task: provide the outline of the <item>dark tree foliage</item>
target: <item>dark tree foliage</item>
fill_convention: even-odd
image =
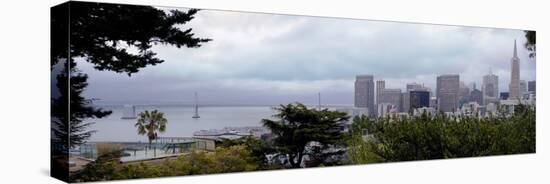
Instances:
[[[275,169],[280,168],[270,163],[267,156],[271,154],[277,153],[271,142],[247,136],[248,137],[244,137],[237,139],[224,139],[216,141],[216,146],[218,147],[227,148],[232,146],[241,145],[245,146],[250,152],[253,157],[258,161],[259,165],[258,169],[263,170]]]
[[[89,181],[93,181],[110,180],[117,179],[113,175],[121,165],[120,162],[121,151],[114,151],[100,156],[95,160],[87,164],[85,168],[77,173],[71,176],[70,181],[72,182]]]
[[[87,61],[93,64],[97,70],[107,70],[130,75],[149,65],[156,65],[164,61],[155,57],[156,53],[150,50],[153,44],[160,44],[173,45],[179,48],[184,46],[191,48],[201,47],[201,43],[212,40],[194,37],[191,27],[181,31],[179,26],[191,21],[198,10],[192,9],[186,12],[172,10],[168,13],[157,8],[148,6],[125,5],[85,2],[75,2],[70,4],[70,19],[65,16],[56,17],[52,14],[52,26],[59,26],[59,29],[67,29],[63,25],[57,23],[70,20],[70,50],[71,62],[76,57],[82,57]],[[62,49],[57,50],[52,49],[52,65],[56,63],[58,58],[66,55],[66,50]],[[52,40],[64,39],[69,35],[52,33]],[[124,46],[137,49],[138,53],[132,53]]]
[[[92,100],[83,98],[82,93],[89,83],[86,82],[88,76],[77,71],[73,68],[71,74],[61,73],[57,76],[57,83],[56,85],[59,90],[60,96],[59,98],[52,99],[52,116],[56,117],[52,119],[55,128],[51,128],[56,138],[55,142],[62,145],[66,148],[72,148],[85,142],[94,132],[86,129],[93,123],[83,123],[82,121],[87,118],[101,118],[111,114],[111,111],[105,111],[99,108],[92,107]],[[68,85],[69,81],[67,75],[71,75],[70,80],[71,85]],[[67,117],[67,112],[69,112],[69,106],[71,112]],[[69,90],[64,89],[69,86],[71,86]]]
[[[268,119],[263,119],[262,122],[264,126],[271,130],[275,137],[273,140],[274,146],[278,153],[286,156],[290,164],[293,168],[297,168],[301,167],[302,161],[305,156],[313,157],[312,160],[316,160],[315,156],[322,156],[321,152],[328,150],[341,141],[343,135],[341,131],[342,123],[350,118],[344,113],[335,111],[310,109],[302,104],[298,103],[296,104],[280,105],[279,107],[273,108],[279,113],[273,116],[280,120],[275,121]]]
[[[536,57],[536,32],[534,31],[525,31],[525,36],[527,41],[526,42],[524,45],[526,49],[530,52],[529,57],[533,58]]]
[[[52,99],[52,130],[55,136],[52,141],[60,140],[65,147],[78,145],[86,141],[93,132],[85,129],[91,124],[81,122],[87,118],[100,118],[112,113],[92,106],[92,100],[84,98],[82,94],[87,85],[87,75],[78,71],[75,58],[82,58],[86,61],[93,64],[96,69],[125,73],[130,75],[149,65],[155,65],[164,61],[155,57],[156,54],[149,49],[155,44],[173,45],[179,48],[184,46],[191,48],[201,47],[201,43],[210,41],[211,39],[195,38],[191,28],[182,31],[178,26],[184,24],[193,19],[193,15],[199,10],[193,9],[185,12],[174,10],[168,12],[149,6],[122,5],[101,3],[83,2],[70,2],[52,9],[51,16],[51,37],[52,41],[51,56],[52,71],[57,62],[67,62],[69,74],[61,74],[57,77],[60,82],[56,85],[63,94],[57,99]],[[68,108],[66,101],[70,101],[70,116],[66,115]],[[70,77],[70,92],[65,91]],[[138,50],[132,53],[128,48]]]

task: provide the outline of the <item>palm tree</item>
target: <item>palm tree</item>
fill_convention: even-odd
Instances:
[[[167,120],[168,119],[164,118],[164,113],[157,111],[159,110],[154,110],[150,112],[146,110],[146,111],[142,112],[138,115],[139,117],[136,124],[135,125],[138,129],[138,134],[141,135],[147,135],[147,136],[149,140],[149,147],[151,147],[152,141],[156,139],[158,136],[158,132],[162,133],[165,132],[166,128]],[[155,157],[156,155],[156,148],[155,150]]]

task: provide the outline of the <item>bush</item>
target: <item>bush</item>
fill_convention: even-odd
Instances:
[[[512,115],[501,114],[493,117],[449,116],[442,114],[432,116],[425,114],[407,119],[392,119],[384,118],[373,120],[363,117],[355,117],[348,140],[349,145],[348,154],[352,163],[359,164],[375,162],[387,162],[467,157],[527,153],[532,153],[536,152],[535,119],[535,108],[530,106],[518,105]],[[369,141],[362,141],[361,132],[365,129],[373,136]]]
[[[251,171],[257,170],[259,166],[259,162],[252,156],[250,151],[244,145],[237,145],[224,148],[219,148],[214,152],[193,152],[187,155],[183,155],[174,160],[166,160],[160,164],[148,164],[143,162],[135,164],[121,164],[114,159],[105,156],[101,157],[87,165],[81,172],[74,176],[72,180],[77,182],[82,181],[101,181],[110,180],[129,179],[146,178],[170,176],[177,176],[203,174],[222,173],[234,172]]]

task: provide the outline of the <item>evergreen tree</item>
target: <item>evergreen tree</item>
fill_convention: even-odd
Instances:
[[[529,57],[534,58],[536,57],[536,32],[534,31],[525,31],[526,42],[524,45],[526,49],[530,52]]]
[[[95,69],[111,71],[130,75],[149,65],[155,65],[163,62],[150,48],[156,44],[172,45],[179,47],[198,48],[203,43],[212,39],[196,38],[189,27],[183,31],[180,27],[193,19],[198,10],[192,9],[185,11],[172,10],[168,12],[151,6],[124,5],[89,2],[68,2],[51,9],[51,60],[52,72],[58,63],[67,67],[65,72],[58,73],[56,86],[61,95],[52,100],[52,131],[55,135],[52,139],[54,147],[71,147],[85,142],[94,131],[85,129],[91,124],[81,122],[87,118],[100,118],[110,114],[110,111],[104,111],[92,106],[92,100],[84,98],[82,94],[87,85],[88,75],[78,72],[76,58],[82,58],[87,62],[92,63]],[[128,47],[137,49],[137,53],[129,52]],[[67,105],[70,100],[70,113]],[[66,92],[69,85],[70,92]]]
[[[268,119],[262,119],[263,125],[269,129],[276,136],[273,140],[275,148],[279,154],[285,155],[292,168],[297,168],[301,167],[304,156],[308,155],[313,160],[323,160],[323,158],[315,158],[315,156],[328,156],[320,153],[324,153],[340,142],[343,137],[341,130],[343,122],[350,118],[344,113],[335,111],[310,109],[302,104],[298,103],[296,104],[280,105],[279,107],[273,108],[279,113],[273,116],[280,120],[275,121]]]

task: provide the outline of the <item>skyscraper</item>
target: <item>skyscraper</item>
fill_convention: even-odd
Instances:
[[[355,94],[354,103],[355,107],[366,108],[368,109],[368,112],[369,116],[374,117],[376,111],[374,107],[374,85],[373,76],[371,75],[358,75],[357,77],[356,75],[355,88]]]
[[[390,104],[396,107],[397,112],[398,111],[400,110],[401,102],[401,89],[381,89],[379,95],[379,100],[378,104],[387,103],[385,104]]]
[[[520,73],[519,64],[520,60],[517,56],[517,52],[516,41],[514,41],[514,47],[513,56],[511,59],[511,81],[509,87],[509,99],[513,100],[516,99],[520,99],[521,95],[520,90]]]
[[[529,81],[528,84],[528,92],[533,92],[535,95],[536,89],[536,81]]]
[[[462,105],[468,102],[469,102],[470,98],[470,91],[471,91],[469,87],[462,81],[460,81],[459,84],[459,88],[458,99],[459,103],[458,107],[462,107]]]
[[[383,80],[377,80],[376,83],[376,104],[379,104],[380,103],[379,98],[380,91],[383,89],[385,89],[385,81]]]
[[[410,91],[415,90],[423,89],[427,90],[427,88],[424,88],[423,85],[416,83],[407,83],[406,86],[406,90],[402,97],[402,107],[401,112],[409,112],[410,108]]]
[[[441,75],[437,77],[437,88],[436,92],[438,104],[438,110],[445,112],[451,112],[455,111],[458,107],[458,100],[459,84],[460,78],[459,80],[459,75]]]
[[[524,80],[520,80],[520,96],[524,96],[522,95],[525,94],[527,91],[527,82]]]
[[[474,83],[474,88],[470,93],[469,98],[470,96],[469,102],[476,102],[480,105],[482,105],[483,101],[483,95],[482,91],[478,90],[475,85]]]
[[[493,74],[491,70],[490,70],[488,75],[483,76],[482,85],[481,92],[482,90],[483,96],[483,104],[479,104],[481,105],[485,105],[490,103],[494,103],[498,101],[499,97],[498,77],[498,76]]]
[[[409,91],[416,89],[419,89],[424,88],[423,85],[416,83],[409,83],[407,84],[406,85],[406,90]]]
[[[430,105],[430,93],[429,91],[413,90],[414,91],[410,91],[410,107],[413,109],[425,107],[429,107]]]
[[[509,92],[501,92],[500,95],[500,99],[503,100],[508,100],[509,98]]]

